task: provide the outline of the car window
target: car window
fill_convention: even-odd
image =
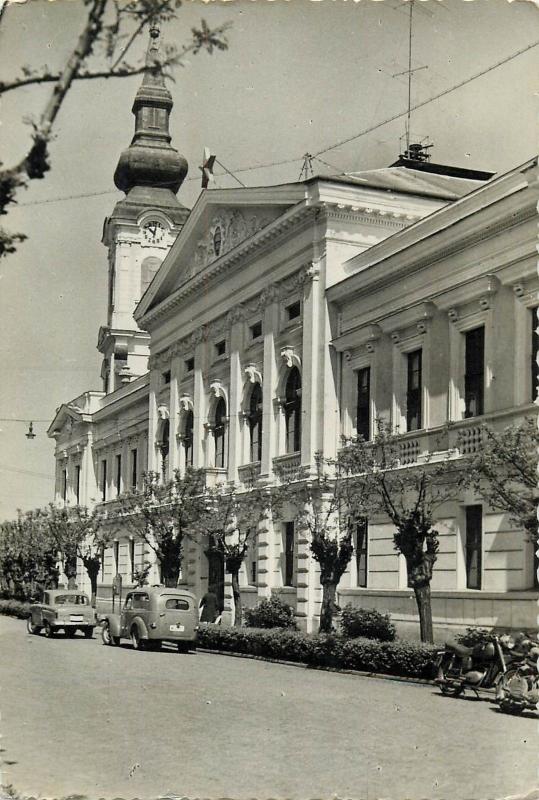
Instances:
[[[189,603],[186,599],[173,597],[167,599],[165,605],[165,609],[180,610],[189,610]]]
[[[49,605],[49,593],[44,593],[43,596],[43,601],[42,601],[44,605]]]
[[[145,593],[137,593],[133,595],[133,608],[145,609],[149,607],[149,596]]]
[[[88,605],[90,600],[84,595],[73,595],[68,594],[64,595],[60,595],[56,596],[55,601],[55,605],[62,605],[66,604],[73,605]]]
[[[133,597],[131,594],[127,595],[125,601],[124,608],[128,610],[132,608],[133,604]]]

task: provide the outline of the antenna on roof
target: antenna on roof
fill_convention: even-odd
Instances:
[[[303,180],[302,179],[303,174],[306,181],[309,177],[313,177],[314,173],[312,163],[314,156],[307,152],[303,157],[303,163],[298,180],[299,181]]]
[[[392,77],[396,77],[404,75],[408,75],[408,86],[407,113],[405,127],[405,152],[400,156],[409,159],[425,161],[429,160],[430,155],[423,152],[425,148],[433,146],[431,145],[423,145],[424,142],[411,144],[411,119],[412,97],[412,79],[415,72],[425,69],[428,69],[428,65],[412,68],[413,32],[413,22],[414,0],[407,0],[409,3],[409,30],[408,53],[408,69],[392,75]]]

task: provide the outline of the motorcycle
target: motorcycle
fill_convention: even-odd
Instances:
[[[526,710],[537,710],[539,699],[539,645],[527,639],[527,641],[522,642],[523,652],[514,655],[521,659],[512,664],[504,675],[499,688],[497,699],[500,709],[506,713],[519,714]]]
[[[446,642],[445,649],[437,653],[437,674],[435,681],[444,695],[457,697],[464,693],[466,689],[472,690],[479,699],[479,690],[494,689],[496,698],[500,695],[502,680],[507,670],[507,665],[513,659],[508,646],[508,636],[500,637],[493,634],[488,641],[484,641],[472,647],[467,647],[461,644],[450,641]]]

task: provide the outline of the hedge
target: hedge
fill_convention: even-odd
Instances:
[[[407,642],[381,642],[364,638],[348,639],[332,634],[311,635],[279,629],[267,630],[224,628],[216,626],[202,626],[199,632],[197,647],[202,648],[308,664],[315,667],[329,667],[417,678],[428,679],[434,676],[435,655],[438,648],[432,645]]]
[[[0,614],[26,619],[29,615],[31,604],[27,602],[24,602],[12,599],[4,599],[0,601]]]

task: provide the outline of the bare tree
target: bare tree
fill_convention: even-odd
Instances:
[[[184,547],[186,540],[192,532],[196,521],[204,509],[203,495],[205,478],[204,470],[189,469],[183,477],[176,473],[174,480],[161,485],[159,474],[151,472],[146,474],[142,491],[138,493],[131,493],[120,497],[116,509],[110,513],[106,524],[112,530],[116,530],[124,534],[129,531],[147,544],[154,553],[160,568],[161,579],[165,586],[173,588],[177,586],[180,574]]]
[[[101,564],[101,550],[108,542],[106,530],[102,527],[101,514],[97,511],[90,512],[85,506],[56,506],[52,503],[46,508],[41,510],[41,528],[47,532],[48,536],[54,543],[63,565],[63,570],[68,580],[68,589],[76,588],[77,566],[77,559],[81,560],[90,580],[92,603],[95,607],[97,592],[97,580]]]
[[[537,469],[539,446],[539,431],[536,419],[526,418],[522,423],[509,426],[499,433],[487,425],[483,425],[483,440],[480,449],[471,458],[463,474],[463,480],[474,487],[477,492],[488,504],[509,514],[512,521],[523,528],[533,542],[538,542],[538,517],[539,495]]]
[[[338,608],[336,601],[337,588],[354,552],[353,537],[354,529],[359,523],[365,512],[357,502],[350,502],[349,491],[353,487],[346,474],[341,471],[338,463],[316,454],[316,473],[310,477],[301,471],[293,475],[280,474],[281,485],[274,492],[274,504],[281,510],[287,503],[294,507],[297,527],[308,532],[310,550],[313,557],[320,567],[320,583],[322,587],[322,601],[320,614],[319,631],[327,633],[333,629],[333,617]]]
[[[43,178],[50,168],[48,148],[54,124],[74,81],[122,78],[142,73],[146,68],[145,63],[131,63],[128,59],[131,49],[146,25],[170,21],[176,18],[182,0],[84,0],[88,13],[74,48],[62,69],[57,72],[46,66],[38,69],[24,65],[20,75],[10,80],[0,81],[0,95],[31,85],[52,85],[48,100],[37,121],[32,122],[29,147],[25,156],[14,166],[0,170],[0,215],[6,214],[10,205],[16,202],[17,190],[28,185],[29,181]],[[215,49],[226,50],[228,46],[226,35],[228,23],[211,30],[203,19],[199,28],[191,28],[191,41],[182,46],[169,45],[164,48],[158,66],[166,77],[171,78],[173,69],[180,65],[186,53],[197,53],[203,49],[210,53]],[[26,238],[24,234],[12,233],[0,228],[0,257],[15,251],[18,244]],[[98,67],[94,60],[101,62]]]
[[[439,533],[435,526],[437,508],[449,500],[457,498],[460,486],[457,471],[451,462],[430,463],[428,456],[423,464],[402,464],[401,438],[386,425],[380,424],[374,442],[364,442],[360,437],[342,450],[339,459],[340,469],[349,475],[353,490],[349,494],[351,505],[357,504],[360,510],[367,508],[370,514],[384,512],[394,525],[393,541],[395,550],[405,557],[409,586],[414,590],[419,616],[421,641],[433,642],[433,633],[430,585],[439,547]]]
[[[257,485],[255,480],[247,479],[247,488],[243,489],[228,485],[221,485],[206,489],[204,499],[204,510],[194,525],[199,536],[207,536],[212,547],[222,554],[226,571],[230,574],[235,608],[234,619],[234,627],[242,626],[242,603],[239,576],[247,552],[257,539],[259,522],[268,512],[271,500],[267,490]]]

